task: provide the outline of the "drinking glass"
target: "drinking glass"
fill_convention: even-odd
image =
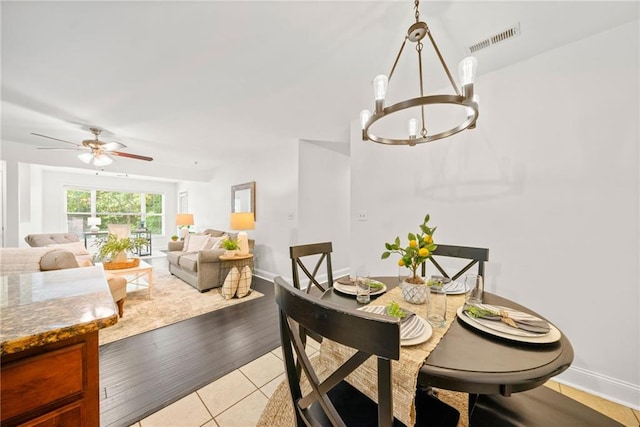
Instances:
[[[399,266],[398,269],[398,286],[402,286],[405,279],[409,277],[411,274],[411,270],[404,266]]]
[[[359,269],[356,274],[356,299],[358,303],[363,304],[368,304],[370,301],[370,279],[369,272],[365,269]]]
[[[427,321],[434,327],[443,327],[446,322],[447,298],[447,293],[441,288],[432,288],[427,301]]]
[[[468,303],[475,304],[482,303],[483,299],[484,286],[483,281],[483,277],[477,274],[465,274],[463,282],[465,286],[466,292],[466,300]]]

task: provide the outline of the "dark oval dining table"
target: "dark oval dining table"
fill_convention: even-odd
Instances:
[[[561,373],[571,365],[574,356],[573,349],[568,339],[562,333],[559,341],[548,344],[537,344],[521,343],[497,337],[478,330],[456,319],[436,347],[426,359],[418,375],[418,385],[435,387],[474,394],[500,394],[508,396],[512,393],[524,391],[538,387],[552,377]],[[484,303],[508,307],[542,317],[526,307],[494,294],[484,292]],[[353,296],[345,295],[330,288],[322,295],[322,299],[347,307],[358,308],[358,304]],[[376,277],[376,279],[386,284],[388,291],[398,286],[398,277]]]

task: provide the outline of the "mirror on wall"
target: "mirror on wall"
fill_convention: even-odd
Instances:
[[[256,218],[255,201],[255,182],[256,181],[232,186],[231,193],[231,212],[252,212],[254,215],[254,222]]]

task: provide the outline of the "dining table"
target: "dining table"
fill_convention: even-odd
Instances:
[[[505,307],[533,315],[550,323],[560,338],[549,343],[533,343],[516,341],[477,329],[456,316],[455,320],[449,323],[449,328],[426,358],[418,371],[417,387],[432,387],[469,394],[469,411],[477,394],[499,394],[505,396],[539,387],[548,380],[564,371],[571,365],[574,355],[572,345],[565,335],[547,319],[525,306],[495,294],[484,291],[483,303]],[[343,307],[356,308],[360,307],[354,296],[343,293],[331,287],[320,298]],[[371,277],[385,284],[387,292],[399,286],[398,277]],[[376,296],[372,296],[371,304],[375,304]]]

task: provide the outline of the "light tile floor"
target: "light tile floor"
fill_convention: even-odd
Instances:
[[[134,424],[132,427],[254,427],[268,401],[277,386],[284,378],[284,371],[281,348],[278,348],[251,362],[163,409]],[[550,380],[546,385],[605,414],[626,426],[635,427],[640,426],[640,412]],[[319,346],[315,341],[309,341],[308,352],[310,356],[318,352]]]

